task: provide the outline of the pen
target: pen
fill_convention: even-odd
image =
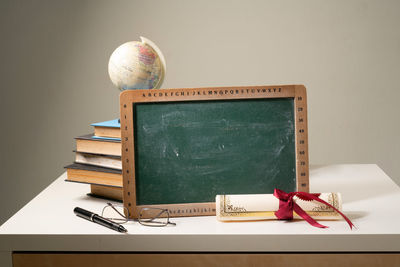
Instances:
[[[96,214],[81,208],[77,207],[74,210],[74,212],[77,216],[93,222],[119,232],[126,233],[127,231],[123,226],[119,224],[109,220]]]

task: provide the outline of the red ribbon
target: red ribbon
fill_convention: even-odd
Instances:
[[[297,213],[301,217],[314,227],[327,228],[327,226],[321,225],[310,216],[292,199],[296,196],[301,200],[310,201],[314,200],[324,204],[335,210],[337,212],[344,218],[349,225],[351,229],[354,225],[345,215],[333,206],[325,201],[319,198],[320,194],[316,193],[296,192],[287,193],[279,189],[274,189],[274,196],[279,199],[279,210],[274,213],[276,217],[281,220],[293,220],[293,211]]]

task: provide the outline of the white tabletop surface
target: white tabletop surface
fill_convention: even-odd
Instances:
[[[106,201],[86,196],[89,190],[89,185],[65,182],[66,174],[62,175],[0,227],[0,252],[21,251],[175,251],[214,251],[271,252],[364,251],[400,251],[400,188],[375,164],[355,164],[353,165],[334,165],[313,167],[310,171],[311,192],[341,192],[343,200],[343,211],[356,225],[357,229],[351,230],[344,220],[338,221],[323,221],[330,228],[322,229],[312,227],[304,221],[270,221],[225,223],[217,221],[215,216],[178,218],[170,219],[178,225],[174,227],[165,227],[157,228],[141,226],[136,222],[129,222],[126,226],[128,234],[121,234],[73,215],[73,209],[78,206],[100,214]]]

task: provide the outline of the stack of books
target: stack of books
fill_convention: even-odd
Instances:
[[[121,133],[119,119],[91,124],[94,128],[94,134],[90,134],[79,136],[75,138],[76,142],[75,159],[74,163],[65,167],[67,171],[67,181],[90,184],[91,191],[90,195],[118,200],[122,200],[122,190],[123,186],[122,181],[121,141]]]

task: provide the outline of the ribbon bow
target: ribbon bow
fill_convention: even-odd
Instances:
[[[301,217],[314,227],[327,228],[327,226],[321,225],[310,216],[292,199],[296,196],[300,199],[306,201],[310,201],[314,200],[324,204],[335,210],[337,212],[344,218],[349,225],[351,229],[354,225],[345,215],[333,206],[325,201],[319,198],[320,194],[318,193],[312,193],[314,194],[303,192],[293,192],[287,193],[279,189],[275,189],[273,195],[279,199],[279,210],[274,213],[276,217],[281,220],[293,220],[293,211],[297,213]]]

